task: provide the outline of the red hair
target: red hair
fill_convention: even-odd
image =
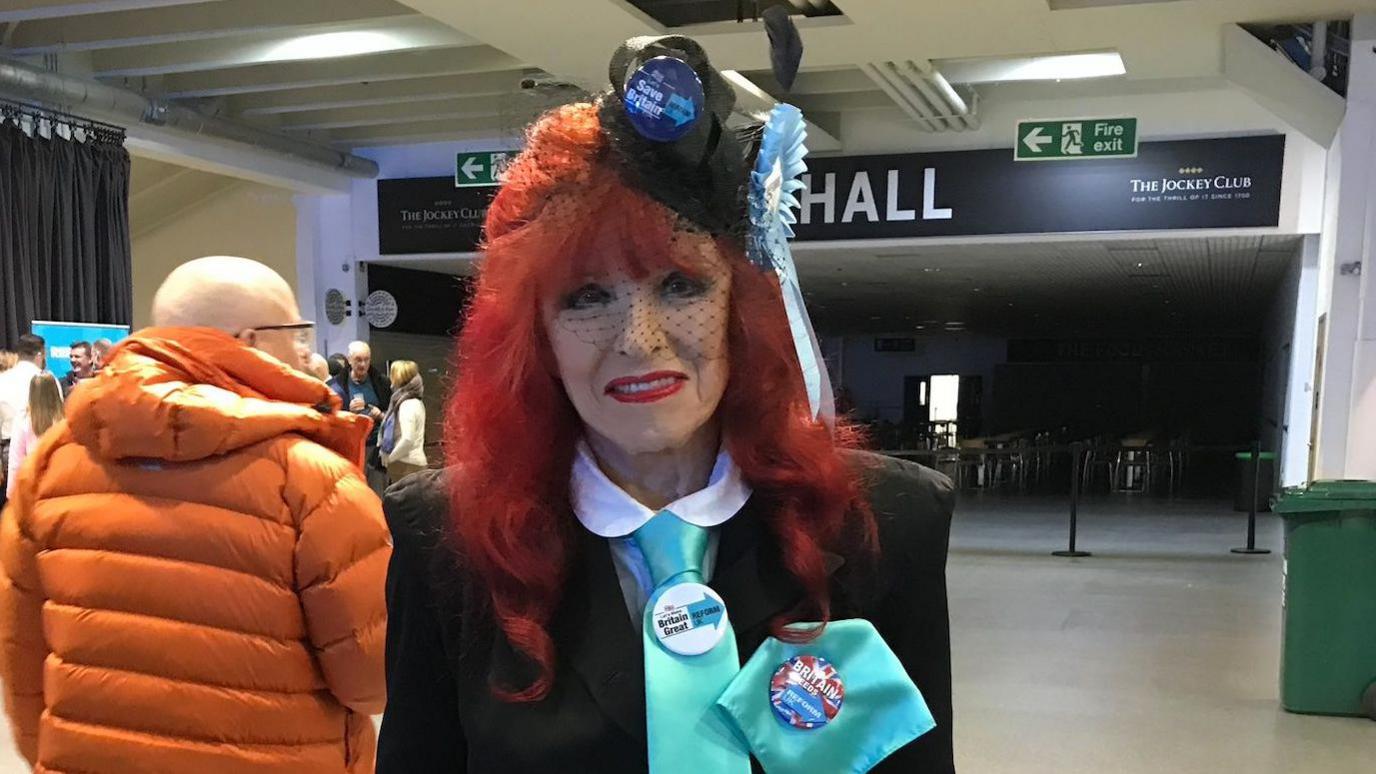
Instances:
[[[458,344],[458,375],[445,420],[446,454],[459,472],[451,478],[451,511],[464,564],[474,576],[507,640],[539,668],[534,682],[518,689],[496,686],[499,695],[514,701],[539,701],[552,686],[556,653],[548,626],[562,593],[578,523],[570,516],[569,474],[582,423],[563,390],[543,326],[542,305],[583,276],[629,261],[633,273],[686,260],[669,243],[681,225],[672,212],[621,180],[612,162],[593,105],[584,103],[553,109],[531,126],[526,149],[513,163],[487,214],[485,247],[474,296]],[[717,246],[732,268],[728,353],[731,373],[719,410],[724,444],[765,509],[786,566],[806,593],[805,604],[772,622],[776,635],[793,619],[829,620],[830,604],[824,554],[855,538],[864,549],[875,550],[874,517],[861,499],[858,475],[840,453],[856,436],[844,423],[834,433],[812,420],[776,278],[749,265],[735,242],[717,238]],[[612,256],[581,248],[616,228],[625,254]]]

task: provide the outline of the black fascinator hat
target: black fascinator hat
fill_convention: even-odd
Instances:
[[[743,239],[748,225],[746,200],[753,143],[747,138],[758,133],[758,125],[737,133],[726,126],[736,103],[731,85],[710,63],[700,44],[685,36],[635,37],[621,44],[610,59],[609,76],[611,90],[598,97],[599,119],[611,153],[628,184],[640,189],[696,227],[713,234]],[[685,64],[697,78],[684,75],[698,102],[645,86],[662,78],[665,67],[682,69]],[[673,137],[669,138],[635,120],[640,97],[648,91],[654,117]],[[667,106],[664,116],[656,111]],[[672,112],[681,105],[681,114]]]

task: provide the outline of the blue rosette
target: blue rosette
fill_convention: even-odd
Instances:
[[[786,311],[813,417],[831,425],[834,421],[834,404],[831,387],[818,342],[807,313],[789,243],[800,204],[796,194],[806,187],[800,177],[806,170],[806,129],[801,111],[792,105],[780,104],[773,108],[765,124],[755,165],[751,173],[748,200],[749,229],[746,240],[747,257],[758,268],[778,274]]]

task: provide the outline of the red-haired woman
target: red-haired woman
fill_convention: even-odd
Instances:
[[[837,659],[849,643],[827,639],[843,619],[866,619],[905,686],[919,690],[936,728],[877,741],[858,770],[952,772],[949,633],[944,572],[953,491],[945,478],[926,469],[848,449],[852,432],[813,419],[777,277],[746,261],[741,230],[745,153],[723,129],[730,93],[693,42],[675,36],[624,48],[613,62],[613,91],[595,101],[556,108],[536,121],[489,210],[478,288],[459,341],[458,377],[446,420],[447,469],[414,476],[390,492],[385,505],[395,541],[388,591],[388,702],[377,761],[380,774],[443,772],[536,772],[751,771],[751,762],[773,766],[747,719],[734,735],[744,749],[713,758],[706,750],[722,740],[704,726],[726,718],[725,710],[696,706],[744,679],[765,652]],[[703,132],[670,142],[639,137],[622,104],[625,72],[667,51],[697,70],[705,90]],[[844,733],[875,735],[899,700],[867,698],[869,665],[836,663],[825,720],[866,725]],[[782,714],[760,734],[797,733],[799,740],[828,740],[825,730]],[[663,573],[660,557],[668,546],[693,545],[687,567]],[[665,622],[690,611],[696,646]],[[685,588],[703,596],[675,608],[666,595]],[[769,706],[768,673],[763,688],[747,688],[746,700]]]

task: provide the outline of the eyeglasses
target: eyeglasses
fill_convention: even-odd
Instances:
[[[310,321],[302,321],[302,322],[254,327],[249,330],[264,331],[286,330],[295,332],[294,339],[298,345],[308,346],[314,343],[316,323]]]

